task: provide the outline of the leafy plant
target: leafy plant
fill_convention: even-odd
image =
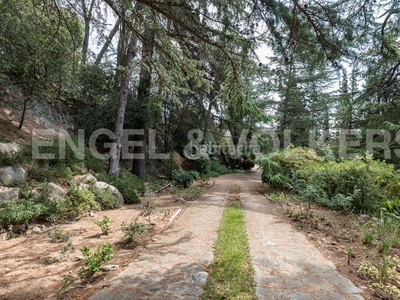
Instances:
[[[97,272],[101,271],[101,265],[103,262],[107,262],[111,259],[112,255],[115,251],[115,249],[112,245],[108,243],[104,243],[103,245],[99,245],[93,253],[92,252],[89,247],[85,246],[80,249],[82,255],[86,258],[85,265],[78,270],[78,274],[80,278],[88,280]]]
[[[144,191],[144,184],[143,180],[136,176],[130,173],[122,173],[117,176],[114,175],[106,177],[105,181],[110,184],[116,187],[121,193],[124,197],[127,203],[140,203],[141,201],[140,197]]]
[[[66,233],[65,232],[63,228],[60,228],[52,232],[48,232],[48,237],[50,238],[50,242],[52,243],[61,242],[67,242],[70,238],[68,234]]]
[[[69,191],[67,198],[59,203],[59,209],[60,213],[59,217],[62,219],[70,219],[78,217],[88,212],[93,209],[94,210],[99,210],[100,206],[95,200],[94,194],[90,191],[85,189],[74,188]]]
[[[102,232],[104,235],[108,235],[111,231],[111,229],[110,225],[113,221],[113,220],[106,216],[105,217],[104,215],[102,220],[94,220],[93,223],[97,225],[101,228]]]
[[[369,244],[373,242],[376,238],[376,236],[373,231],[368,230],[364,232],[363,231],[362,238],[362,243],[365,244]]]
[[[141,216],[148,217],[148,223],[151,224],[151,217],[152,213],[156,210],[157,206],[156,208],[155,202],[157,199],[156,195],[148,189],[148,185],[146,184],[145,183],[146,188],[145,197],[143,204],[141,208],[141,212],[140,214]]]
[[[46,212],[46,208],[44,204],[38,203],[30,199],[22,200],[10,200],[5,208],[0,208],[0,225],[5,226],[11,224],[19,225],[20,224],[28,224],[37,220]]]
[[[179,185],[185,188],[188,188],[192,182],[198,179],[199,179],[200,176],[198,172],[194,171],[187,172],[185,171],[180,171],[176,170],[172,172],[172,179],[176,181]]]
[[[91,184],[89,188],[90,191],[94,194],[95,200],[100,206],[102,210],[116,209],[117,208],[121,207],[121,204],[117,196],[109,189],[108,188],[104,189],[99,188],[93,184]]]
[[[360,277],[370,282],[370,287],[375,290],[377,296],[381,299],[399,299],[400,295],[400,285],[398,279],[400,275],[400,261],[399,257],[395,256],[385,256],[377,263],[373,263],[368,261],[361,263],[357,271]]]
[[[136,235],[140,235],[144,233],[146,230],[146,225],[143,224],[138,222],[138,218],[135,218],[134,220],[128,223],[124,221],[121,225],[122,230],[125,232],[124,234],[127,239],[127,242],[130,243],[134,242],[134,239]]]
[[[353,249],[348,246],[347,246],[346,250],[347,256],[347,264],[350,265],[351,259],[352,257],[353,259],[354,253]]]

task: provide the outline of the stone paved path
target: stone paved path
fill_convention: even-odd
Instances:
[[[340,275],[331,261],[324,258],[320,253],[306,238],[303,234],[295,230],[289,223],[282,220],[273,204],[269,203],[261,193],[257,192],[260,182],[259,173],[246,174],[247,181],[240,184],[241,192],[241,200],[245,214],[246,225],[253,265],[256,273],[256,292],[259,299],[290,299],[303,300],[319,299],[323,300],[330,299],[364,299],[359,294],[359,289],[349,280]]]
[[[219,177],[212,188],[196,202],[185,208],[171,228],[156,238],[138,258],[101,290],[92,296],[91,300],[148,299],[198,299],[202,292],[207,276],[206,270],[213,257],[213,245],[217,236],[217,231],[226,199],[233,184],[240,186],[240,194],[244,210],[253,264],[256,272],[257,294],[260,299],[363,299],[358,293],[359,291],[349,280],[341,276],[330,261],[324,259],[315,247],[307,241],[304,235],[294,230],[291,225],[278,217],[274,208],[259,191],[261,184],[259,172],[251,174],[232,174]]]
[[[188,204],[191,205],[183,209],[171,228],[167,229],[163,234],[155,238],[153,243],[149,244],[147,249],[131,264],[104,288],[93,295],[90,299],[102,300],[143,299],[197,299],[203,291],[202,287],[207,279],[206,269],[213,257],[213,245],[217,236],[217,231],[224,207],[231,185],[230,180],[219,179],[213,187],[196,202]]]

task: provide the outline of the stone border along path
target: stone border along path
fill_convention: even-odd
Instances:
[[[303,234],[294,230],[291,225],[276,214],[276,209],[258,191],[261,187],[260,173],[230,174],[217,178],[213,187],[197,201],[188,203],[172,226],[154,239],[144,252],[118,275],[92,296],[90,300],[150,299],[154,300],[171,299],[198,299],[203,291],[203,287],[208,277],[207,268],[213,257],[213,248],[225,203],[231,188],[234,184],[239,185],[242,205],[244,210],[248,236],[257,285],[256,290],[257,296],[261,299],[364,299],[359,294],[359,290],[347,279],[340,275],[331,262],[325,259],[313,245],[309,243]]]

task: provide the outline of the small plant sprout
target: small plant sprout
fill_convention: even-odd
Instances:
[[[85,265],[81,267],[78,271],[78,275],[81,279],[85,279],[87,280],[91,278],[96,272],[101,271],[101,265],[103,262],[107,262],[111,259],[112,255],[115,251],[115,249],[112,245],[108,243],[104,243],[103,245],[97,246],[96,250],[92,253],[90,249],[86,246],[82,247],[80,250],[82,254],[86,259],[85,261]]]
[[[369,230],[367,230],[363,233],[362,238],[362,243],[365,244],[369,244],[371,243],[376,239],[376,235],[374,234],[375,233]]]
[[[141,214],[141,216],[148,217],[148,219],[147,219],[149,224],[152,224],[151,220],[151,216],[157,208],[155,204],[157,198],[154,192],[150,191],[149,187],[148,189],[148,184],[145,184],[145,198],[143,202]]]
[[[352,248],[348,246],[347,247],[346,251],[347,253],[347,263],[349,266],[351,262],[351,258],[355,257],[354,256],[354,253]]]
[[[113,221],[112,219],[106,216],[104,216],[102,220],[94,220],[93,223],[97,225],[101,228],[102,232],[102,234],[107,235],[112,231],[110,225]]]
[[[134,220],[128,223],[124,222],[121,225],[122,229],[125,233],[125,237],[127,238],[127,242],[130,243],[134,242],[134,238],[136,235],[140,235],[144,233],[146,231],[146,227],[145,225],[138,222],[138,218],[135,218]]]

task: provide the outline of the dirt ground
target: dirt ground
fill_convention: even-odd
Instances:
[[[150,225],[147,217],[139,217],[139,222],[145,224],[148,229],[144,234],[138,235],[133,244],[128,244],[121,228],[121,222],[130,222],[141,213],[141,205],[126,205],[116,210],[96,212],[94,217],[86,216],[77,221],[66,224],[59,224],[55,226],[48,226],[40,233],[33,233],[29,235],[22,235],[17,238],[0,242],[0,299],[14,300],[25,299],[85,299],[102,287],[103,283],[114,276],[137,257],[138,253],[145,250],[146,246],[155,234],[160,234],[165,227],[170,225],[169,219],[178,209],[190,204],[178,202],[174,202],[172,195],[166,191],[158,194],[155,204],[158,208],[151,216]],[[94,276],[90,282],[83,282],[79,279],[70,283],[65,289],[61,291],[65,278],[70,275],[76,274],[77,270],[83,265],[83,261],[76,258],[82,255],[79,249],[86,246],[94,250],[97,245],[101,245],[106,242],[111,244],[117,249],[111,260],[103,265],[119,265],[120,269],[107,272],[101,272]],[[100,227],[94,224],[92,220],[100,220],[106,215],[114,221],[111,225],[112,232],[108,235],[102,235]],[[51,242],[50,235],[63,228],[64,235],[68,235],[75,249],[68,247],[67,242]]]
[[[69,224],[60,224],[55,227],[47,227],[43,232],[25,235],[6,241],[0,242],[0,299],[85,299],[101,288],[105,282],[116,275],[138,256],[139,252],[146,251],[146,246],[155,234],[162,234],[162,230],[169,225],[169,219],[180,207],[184,215],[186,205],[192,205],[192,202],[174,202],[173,196],[167,190],[157,195],[156,205],[159,207],[151,219],[152,225],[143,217],[138,220],[147,225],[149,230],[132,244],[128,244],[121,228],[122,221],[130,221],[141,213],[141,205],[125,205],[119,210],[97,212],[94,217],[87,216]],[[357,216],[351,216],[344,213],[331,211],[324,207],[312,204],[312,210],[319,222],[315,223],[303,220],[294,220],[287,214],[288,208],[294,210],[298,209],[298,203],[292,200],[276,203],[282,213],[282,218],[304,233],[316,246],[324,256],[332,261],[343,275],[353,281],[357,286],[363,290],[363,296],[367,299],[376,299],[365,281],[358,277],[356,271],[361,261],[371,259],[374,255],[372,246],[364,245],[360,242],[360,232],[356,220]],[[90,282],[83,282],[78,278],[61,291],[64,280],[68,275],[74,274],[84,262],[77,260],[77,256],[81,256],[79,249],[85,245],[92,249],[105,242],[114,245],[117,250],[112,259],[107,264],[115,264],[120,266],[119,270],[97,273]],[[75,248],[74,252],[70,247],[63,255],[62,250],[67,244],[63,242],[55,243],[50,242],[49,234],[61,228],[68,234]],[[102,235],[99,227],[91,222],[95,219],[99,220],[105,215],[115,221],[111,224],[112,232],[108,236]],[[348,265],[347,248],[352,247],[354,253]],[[400,249],[393,249],[394,254],[400,254]],[[264,192],[270,191],[266,187]]]

